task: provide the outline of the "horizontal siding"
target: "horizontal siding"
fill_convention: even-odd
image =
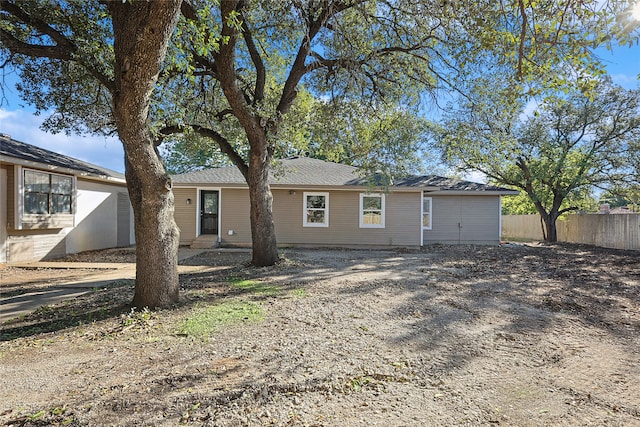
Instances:
[[[8,230],[7,249],[8,262],[29,261],[61,257],[67,254],[90,250],[103,249],[117,246],[118,226],[118,195],[126,191],[126,187],[122,185],[104,183],[78,178],[77,183],[74,214],[64,216],[68,222],[59,224],[60,228],[38,229]],[[134,227],[130,222],[129,227]]]
[[[49,230],[20,230],[12,232],[8,237],[7,242],[7,262],[11,263],[14,262],[35,261],[62,257],[66,255],[66,244],[65,240],[69,229],[53,229]]]
[[[249,196],[248,189],[222,189],[220,197],[221,225],[219,233],[222,244],[243,245],[251,244],[250,209]]]
[[[273,213],[278,244],[323,245],[418,246],[420,242],[420,195],[416,193],[391,193],[386,196],[386,211],[385,228],[359,228],[359,191],[339,191],[329,192],[329,227],[303,227],[303,191],[273,190]],[[238,189],[222,189],[222,225],[221,236],[223,244],[250,244],[251,240],[249,216],[249,205],[248,190]],[[234,235],[229,235],[229,230],[233,230]]]
[[[500,196],[432,196],[432,230],[424,230],[424,243],[453,243],[482,244],[497,243],[500,239]]]
[[[194,188],[173,188],[175,207],[175,220],[180,230],[180,244],[184,245],[188,245],[196,238],[197,226],[196,220],[197,210],[197,190]],[[191,200],[191,204],[187,204],[187,199]]]

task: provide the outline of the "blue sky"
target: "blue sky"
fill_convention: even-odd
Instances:
[[[11,76],[6,76],[4,83],[8,85],[4,88],[7,100],[0,106],[0,133],[8,134],[15,139],[120,172],[124,172],[124,157],[122,145],[118,139],[93,136],[88,136],[57,134],[46,133],[39,128],[44,118],[33,114],[33,109],[17,98],[17,92],[11,82]],[[616,47],[612,52],[602,49],[596,52],[606,66],[614,82],[628,89],[639,87],[638,76],[640,72],[640,46],[636,45],[632,47]]]

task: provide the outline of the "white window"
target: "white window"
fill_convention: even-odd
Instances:
[[[308,227],[329,227],[329,193],[325,192],[304,192],[303,203],[304,203],[303,210],[303,226]]]
[[[423,196],[422,203],[422,225],[423,229],[432,229],[432,198]]]
[[[361,193],[360,196],[359,224],[360,228],[385,228],[385,194],[369,194]]]

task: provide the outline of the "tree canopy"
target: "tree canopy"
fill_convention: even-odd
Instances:
[[[95,1],[69,2],[26,1],[2,1],[0,31],[2,68],[9,66],[19,69],[22,80],[18,87],[23,98],[34,105],[39,112],[53,108],[54,112],[45,122],[45,128],[70,132],[117,132],[124,146],[127,186],[134,213],[136,245],[136,284],[133,302],[137,307],[169,306],[178,300],[177,248],[179,231],[173,217],[173,197],[170,180],[157,153],[149,122],[149,110],[153,91],[164,60],[166,49],[180,13],[181,0],[158,2],[103,2]]]
[[[495,182],[522,190],[542,217],[547,227],[547,240],[556,241],[555,222],[559,215],[581,208],[575,202],[583,199],[595,188],[603,189],[633,180],[631,149],[640,136],[640,90],[626,90],[615,86],[606,78],[593,85],[593,90],[586,93],[575,91],[566,96],[548,99],[530,115],[525,115],[519,110],[500,109],[500,98],[494,103],[485,96],[483,103],[468,103],[458,112],[447,117],[442,124],[435,126],[433,134],[438,145],[443,149],[446,161],[459,169],[480,171]]]
[[[191,149],[192,134],[212,142],[245,175],[250,195],[254,265],[269,265],[278,260],[268,177],[272,157],[296,151],[308,135],[305,126],[286,126],[288,116],[294,124],[331,116],[305,115],[305,89],[323,106],[340,104],[359,113],[339,118],[337,130],[312,126],[313,132],[351,138],[354,144],[326,144],[326,139],[312,140],[308,151],[378,169],[411,152],[413,145],[404,143],[409,132],[422,125],[405,115],[427,100],[436,100],[444,89],[455,91],[468,98],[477,75],[490,68],[496,80],[509,83],[492,88],[511,104],[521,98],[603,70],[591,50],[613,40],[626,44],[635,38],[630,29],[630,1],[536,2],[526,0],[454,2],[435,0],[296,0],[277,2],[266,0],[227,0],[216,3],[202,0],[182,1],[182,17],[169,45],[169,52],[149,106],[147,119],[156,144],[185,134],[185,139],[176,141]],[[136,64],[126,61],[116,69],[117,55],[106,1],[3,1],[0,28],[2,60],[21,71],[20,94],[40,111],[54,110],[44,126],[53,131],[113,133],[117,126],[111,96],[117,90],[112,77]],[[397,123],[411,124],[405,129],[397,129]],[[390,166],[381,168],[391,174],[397,172]],[[404,145],[389,145],[400,140]]]

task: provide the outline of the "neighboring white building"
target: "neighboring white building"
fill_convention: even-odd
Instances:
[[[31,261],[54,258],[77,252],[115,247],[122,247],[134,244],[134,231],[133,214],[129,199],[124,175],[104,168],[12,139],[7,135],[1,134],[0,142],[0,263]]]

